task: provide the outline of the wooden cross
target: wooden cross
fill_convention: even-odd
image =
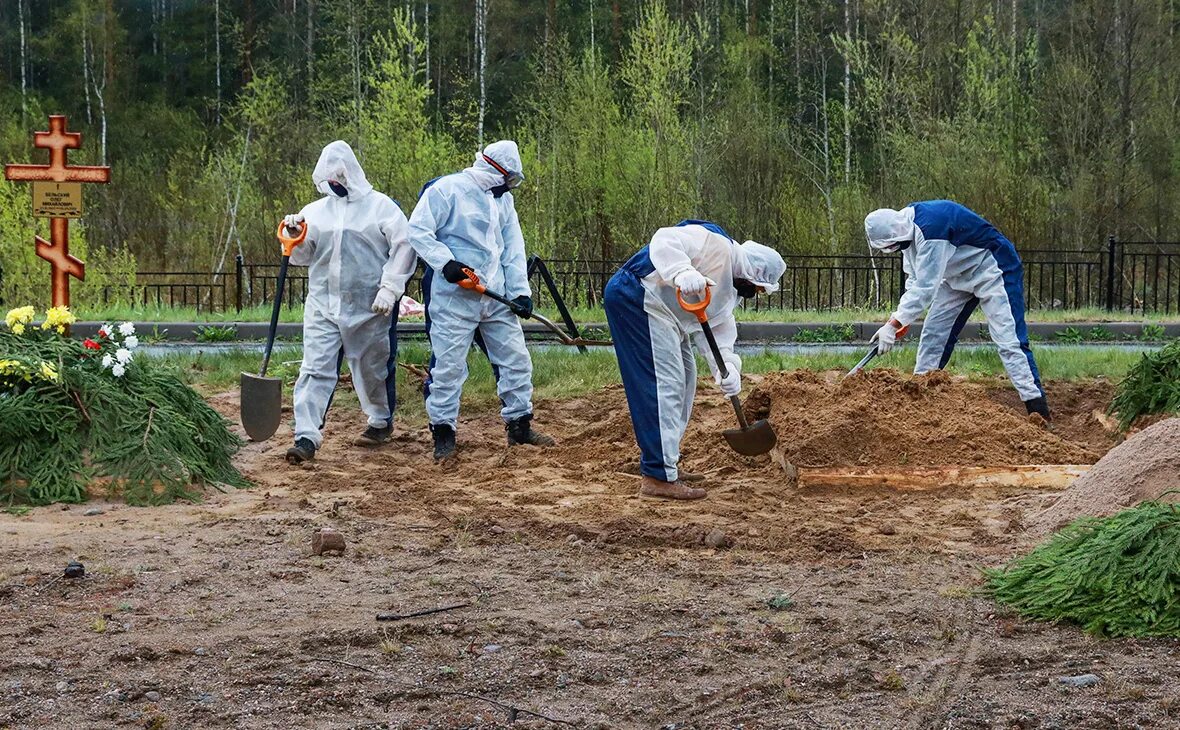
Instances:
[[[49,132],[34,132],[34,147],[49,150],[49,165],[5,164],[5,178],[12,181],[25,181],[105,183],[110,182],[110,168],[106,166],[72,166],[67,163],[67,150],[81,148],[81,133],[66,131],[67,121],[65,115],[49,115]],[[52,306],[69,306],[69,276],[84,280],[85,263],[68,253],[68,218],[50,218],[50,242],[35,235],[36,255],[50,262],[52,274]]]

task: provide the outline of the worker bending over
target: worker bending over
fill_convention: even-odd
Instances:
[[[673,227],[659,228],[650,241],[615,273],[605,288],[604,305],[619,364],[634,431],[641,453],[641,495],[674,499],[697,499],[707,495],[704,489],[685,485],[685,479],[700,479],[678,471],[681,442],[691,414],[697,379],[696,362],[690,346],[690,335],[711,368],[715,380],[728,397],[741,391],[741,358],[733,351],[738,331],[733,313],[740,299],[775,291],[786,268],[783,258],[772,249],[752,241],[738,244],[718,225],[704,221],[684,221]],[[728,370],[728,378],[722,380],[697,318],[678,305],[677,288],[687,302],[699,302],[710,288],[712,297],[706,313]]]
[[[901,251],[903,268],[907,276],[906,289],[891,319],[874,334],[880,355],[886,353],[895,345],[897,329],[912,324],[929,308],[922,327],[915,372],[920,375],[947,365],[964,325],[977,306],[981,308],[1006,371],[1029,412],[1050,420],[1050,413],[1029,342],[1024,314],[1023,266],[1013,244],[986,220],[962,205],[945,199],[914,203],[901,210],[879,209],[865,217],[865,230],[870,246],[886,253]]]

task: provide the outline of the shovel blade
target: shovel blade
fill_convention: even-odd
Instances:
[[[280,425],[282,400],[281,379],[256,375],[249,373],[242,373],[240,383],[240,420],[250,439],[257,442],[264,441],[274,435]]]
[[[736,452],[743,455],[754,456],[768,453],[777,444],[777,437],[769,422],[763,419],[755,422],[747,429],[728,429],[723,431],[723,435],[731,448]]]

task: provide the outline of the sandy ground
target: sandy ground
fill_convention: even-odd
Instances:
[[[394,442],[369,452],[348,445],[364,422],[344,397],[318,460],[305,468],[289,468],[281,459],[291,433],[287,424],[271,442],[247,445],[238,461],[257,488],[209,496],[204,504],[142,509],[102,502],[0,517],[0,728],[502,727],[536,727],[558,727],[526,710],[583,727],[654,728],[1041,728],[1180,727],[1180,668],[1177,641],[1097,641],[1074,629],[1025,623],[978,594],[980,567],[998,565],[1030,545],[1024,522],[1053,501],[1064,480],[1052,470],[998,470],[1022,475],[1013,486],[996,486],[990,470],[865,470],[805,469],[795,485],[774,458],[742,459],[725,450],[715,432],[733,417],[721,399],[705,389],[686,443],[685,465],[708,475],[709,499],[684,505],[640,499],[620,389],[573,401],[538,404],[539,425],[562,440],[556,450],[507,449],[495,414],[478,414],[460,424],[460,460],[447,468],[431,464],[426,430],[401,426]],[[1097,455],[1112,443],[1090,411],[1109,398],[1109,383],[1050,386],[1059,411],[1056,435]],[[323,525],[337,528],[349,542],[343,556],[311,556],[310,534]],[[457,604],[465,607],[396,621],[376,622],[378,612],[407,613]],[[1010,396],[999,386],[961,385],[998,405]],[[1057,678],[1088,673],[1101,677],[1096,687],[1067,688]],[[82,580],[59,578],[66,563],[75,558],[87,564]],[[233,393],[211,399],[227,415],[237,412]]]

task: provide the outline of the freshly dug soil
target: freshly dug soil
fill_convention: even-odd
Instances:
[[[923,376],[908,376],[891,369],[873,369],[844,380],[839,374],[796,371],[768,375],[748,399],[747,410],[750,417],[771,419],[788,460],[799,466],[988,466],[1042,464],[1093,464],[1099,455],[1085,446],[1066,440],[1041,426],[1029,422],[1024,413],[1001,406],[987,397],[986,388],[940,371]]]
[[[1077,479],[1054,504],[1030,521],[1029,530],[1035,534],[1046,534],[1082,516],[1108,516],[1146,500],[1158,499],[1167,491],[1180,488],[1180,418],[1170,418],[1146,428],[1109,452],[1087,473]],[[1169,495],[1169,501],[1180,501],[1177,495]]]

